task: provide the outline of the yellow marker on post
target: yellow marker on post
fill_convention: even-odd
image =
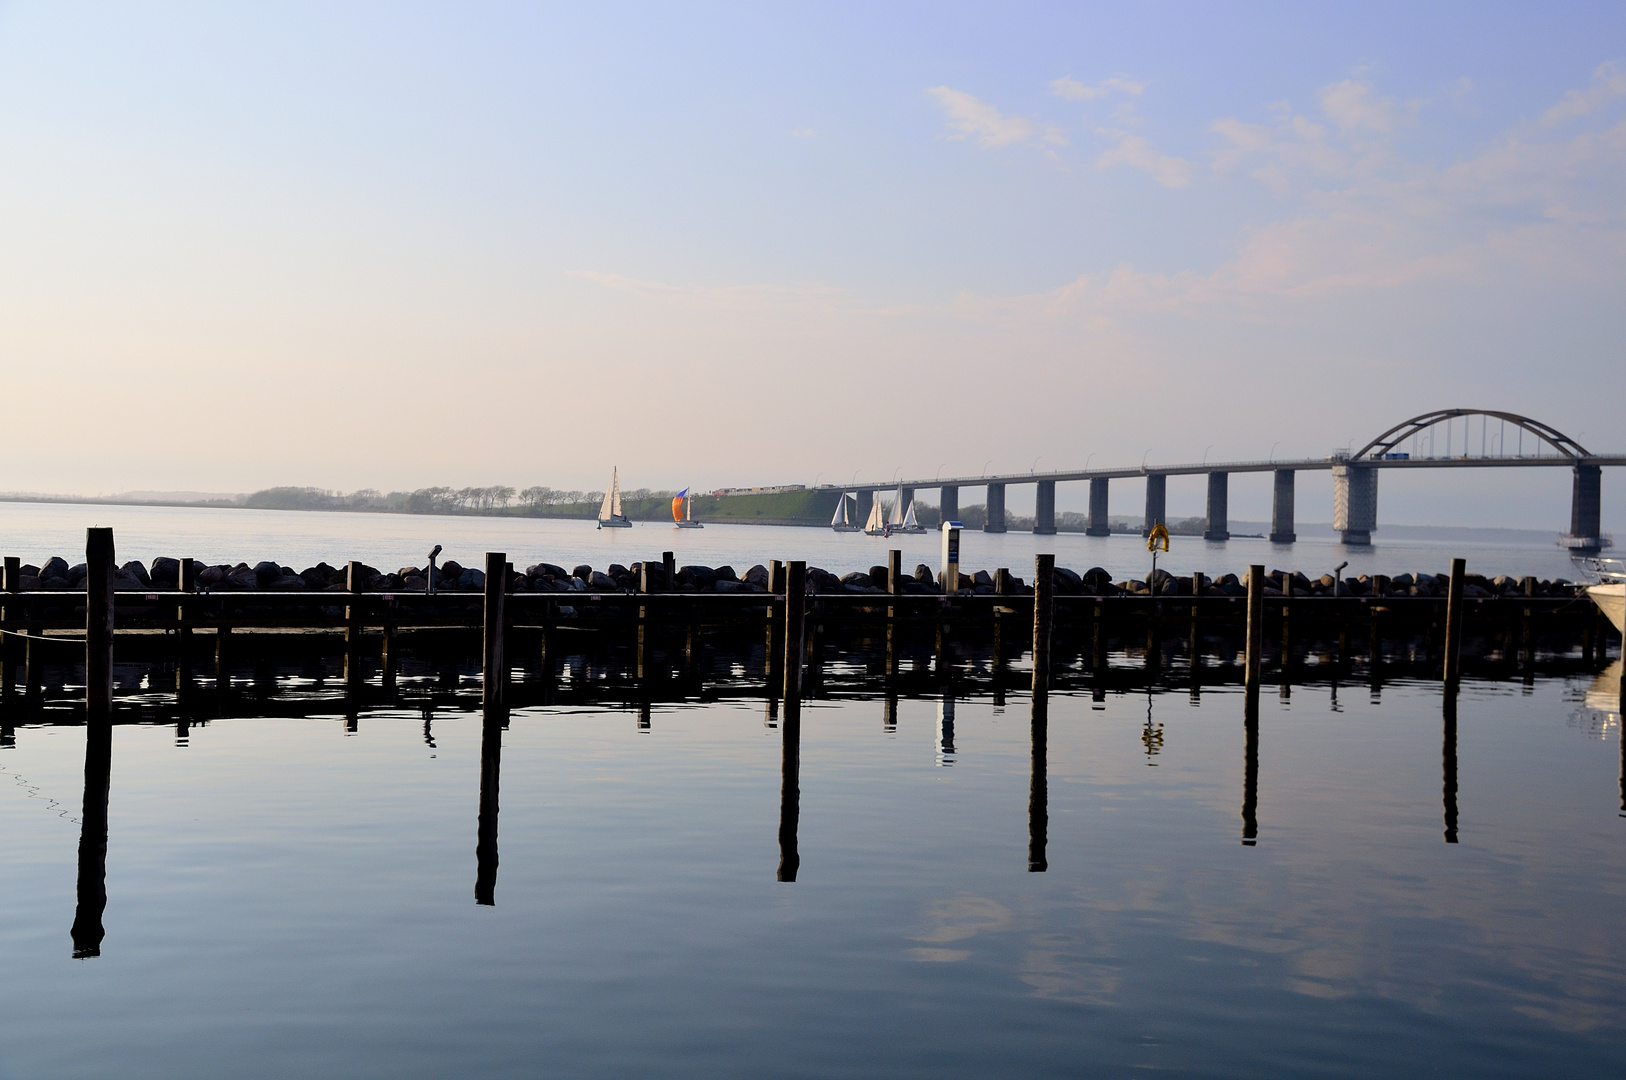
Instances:
[[[1152,555],[1152,570],[1147,583],[1148,587],[1148,593],[1155,598],[1158,591],[1155,578],[1157,554],[1161,544],[1161,551],[1168,553],[1170,545],[1169,534],[1164,524],[1160,521],[1154,524],[1148,535],[1148,549]]]

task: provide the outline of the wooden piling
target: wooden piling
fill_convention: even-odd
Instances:
[[[1048,693],[1050,682],[1051,643],[1054,605],[1054,554],[1037,554],[1035,558],[1033,639],[1033,677],[1032,692],[1036,697]]]
[[[787,703],[787,718],[793,703],[799,702],[801,694],[802,670],[805,653],[804,631],[806,608],[806,561],[792,560],[785,565],[785,614],[783,632],[783,695]]]
[[[489,707],[499,707],[505,704],[507,695],[507,673],[505,657],[505,609],[507,557],[505,553],[488,552],[486,556],[483,615],[482,685],[484,703]]]
[[[1465,559],[1453,558],[1451,564],[1448,592],[1445,637],[1445,653],[1443,679],[1447,687],[1454,690],[1460,679],[1460,656],[1463,627],[1463,608],[1465,585]]]
[[[0,637],[0,705],[9,702],[15,691],[17,655],[16,638],[9,632]],[[3,561],[3,578],[0,582],[0,590],[7,594],[6,603],[0,611],[0,622],[8,626],[15,620],[18,614],[18,609],[12,595],[21,592],[20,559],[16,557],[5,557]]]
[[[365,587],[363,563],[353,560],[346,565],[346,589],[351,596],[346,611],[344,678],[347,689],[353,690],[359,687],[363,680],[360,646],[363,628],[362,593]]]
[[[783,670],[785,607],[785,565],[779,560],[771,560],[769,567],[769,602],[767,616],[765,667],[764,677],[771,698],[782,691]]]
[[[1256,691],[1259,685],[1263,644],[1263,586],[1265,571],[1263,564],[1254,564],[1249,567],[1247,581],[1246,632],[1244,686]]]
[[[114,597],[112,585],[115,564],[113,531],[109,528],[91,528],[87,530],[86,563],[86,693],[87,724],[91,726],[111,725],[113,640],[114,634]]]

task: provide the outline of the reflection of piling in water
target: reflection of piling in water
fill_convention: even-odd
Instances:
[[[93,724],[87,726],[81,837],[78,850],[77,903],[71,934],[74,958],[98,957],[105,934],[103,919],[107,901],[106,878],[111,751],[111,726]]]
[[[1448,687],[1444,696],[1443,709],[1443,735],[1442,758],[1444,822],[1444,837],[1446,844],[1458,843],[1457,768],[1457,696],[1454,688]]]
[[[1241,815],[1243,820],[1242,844],[1250,846],[1255,845],[1257,840],[1258,748],[1259,737],[1258,724],[1259,704],[1258,689],[1256,685],[1244,691],[1245,713],[1244,779]]]
[[[939,703],[938,729],[936,751],[936,764],[942,767],[952,767],[956,753],[955,738],[955,712],[956,702],[951,688],[944,687]]]
[[[1047,699],[1041,695],[1035,695],[1032,701],[1029,818],[1029,830],[1030,836],[1028,862],[1029,872],[1045,872],[1048,867],[1046,855],[1048,818],[1047,799]]]
[[[494,906],[498,861],[499,786],[501,766],[502,732],[506,722],[506,708],[500,704],[487,704],[483,710],[481,761],[480,801],[477,832],[477,873],[475,893],[477,905]]]
[[[897,723],[898,696],[895,692],[889,691],[884,694],[883,713],[883,731],[892,732],[896,731]]]
[[[798,839],[799,815],[799,765],[800,701],[787,698],[781,730],[782,738],[782,775],[781,806],[778,835],[781,854],[776,880],[783,882],[795,882],[799,866]]]

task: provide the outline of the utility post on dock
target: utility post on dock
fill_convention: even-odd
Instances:
[[[1260,678],[1263,642],[1263,585],[1265,570],[1263,564],[1251,564],[1248,571],[1247,591],[1245,661],[1244,685],[1249,694],[1257,694]]]
[[[1463,627],[1463,606],[1465,587],[1465,559],[1455,557],[1451,562],[1448,591],[1445,636],[1445,653],[1443,671],[1443,681],[1447,693],[1452,695],[1456,692],[1460,678],[1460,656]]]
[[[504,706],[507,696],[507,675],[505,655],[505,610],[507,557],[505,553],[487,552],[484,591],[482,677],[483,702],[488,708]]]
[[[86,561],[86,690],[87,730],[95,737],[105,728],[110,739],[112,700],[112,674],[114,623],[114,596],[112,586],[114,570],[114,540],[111,528],[89,528],[87,532]]]
[[[804,642],[804,630],[806,606],[806,561],[792,560],[785,565],[785,613],[783,633],[784,651],[783,671],[784,675],[783,696],[787,705],[787,721],[792,703],[799,703],[805,647]]]
[[[1038,554],[1035,558],[1033,642],[1033,674],[1032,693],[1036,702],[1047,696],[1050,682],[1051,641],[1054,606],[1054,570],[1055,558],[1053,554]]]

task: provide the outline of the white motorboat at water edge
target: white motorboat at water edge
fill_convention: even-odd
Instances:
[[[687,487],[673,499],[672,507],[675,527],[680,528],[704,528],[703,524],[692,519],[692,495]]]
[[[856,506],[856,493],[842,493],[839,498],[837,507],[830,523],[831,528],[837,532],[857,532],[862,531],[860,526],[853,521],[849,509],[849,504]]]
[[[1626,635],[1626,562],[1616,558],[1589,557],[1572,560],[1595,579],[1595,583],[1586,586],[1587,594],[1618,631]]]
[[[907,534],[924,534],[928,531],[916,519],[913,498],[908,503],[905,511],[904,506],[903,489],[899,486],[888,523],[890,535]]]
[[[882,502],[879,491],[872,494],[872,508],[863,530],[866,535],[873,536],[890,536],[887,511]]]
[[[629,518],[623,514],[618,479],[618,470],[613,467],[611,485],[607,488],[598,518],[598,528],[630,528],[632,524]]]

